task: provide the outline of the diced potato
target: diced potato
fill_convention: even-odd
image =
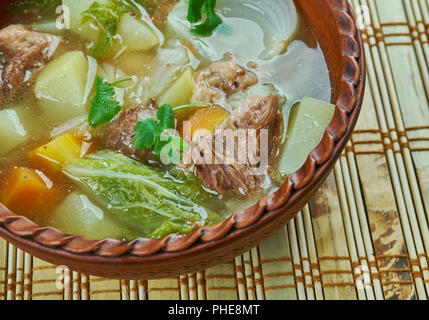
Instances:
[[[27,134],[30,137],[37,135],[42,131],[49,127],[50,124],[46,123],[39,115],[39,111],[36,107],[37,102],[30,101],[22,102],[12,104],[10,109],[14,110],[17,114],[22,126],[24,127]]]
[[[118,27],[118,33],[123,41],[122,45],[127,48],[126,51],[143,51],[148,50],[160,44],[160,39],[151,28],[143,21],[137,19],[129,14],[125,14],[121,19],[120,23]]]
[[[175,107],[183,105],[188,104],[193,94],[194,83],[193,82],[193,72],[192,68],[187,68],[171,86],[167,89],[165,93],[163,93],[159,99],[159,105],[169,104],[173,107]]]
[[[70,26],[71,30],[87,40],[94,42],[98,41],[101,32],[98,27],[94,24],[89,22],[81,26],[82,12],[83,12],[89,9],[89,8],[94,2],[105,3],[107,0],[63,0],[63,5],[68,7],[70,11]]]
[[[327,102],[311,98],[306,97],[299,104],[295,105],[291,111],[288,127],[286,143],[282,148],[279,165],[280,171],[286,175],[292,174],[302,167],[311,151],[320,143],[327,128],[333,117],[335,110],[335,106]]]
[[[86,84],[88,76],[89,66],[88,61],[82,51],[73,51],[65,54],[48,64],[41,72],[36,82],[35,89],[36,96],[39,100],[40,105],[47,117],[52,121],[64,121],[87,113],[87,100],[85,96],[86,92]]]
[[[59,229],[63,232],[69,234],[78,234],[90,239],[102,239],[110,237],[117,238],[121,238],[121,228],[111,217],[104,213],[104,211],[89,200],[88,197],[77,192],[73,192],[66,198],[62,204],[58,207],[50,218],[48,224]]]
[[[151,86],[149,92],[149,97],[158,97],[173,83],[177,76],[189,61],[189,57],[187,51],[182,47],[174,45],[172,48],[163,48],[159,49],[156,56],[152,62],[150,75],[151,81]]]
[[[30,157],[39,163],[41,163],[56,171],[60,171],[65,163],[75,159],[84,157],[89,150],[90,144],[89,142],[83,141],[83,137],[78,136],[75,132],[70,132],[56,138],[47,144],[36,149],[30,152]]]
[[[6,109],[4,110],[0,110],[0,156],[4,156],[12,150],[26,142],[30,137],[28,133],[24,127],[16,111],[12,109]]]
[[[53,182],[40,171],[22,167],[12,169],[11,174],[7,177],[5,186],[1,193],[1,202],[10,209],[18,212],[19,213],[33,211],[41,212],[45,209],[56,199],[58,194],[53,187]]]

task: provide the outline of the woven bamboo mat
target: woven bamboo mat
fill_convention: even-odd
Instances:
[[[63,289],[57,289],[56,282],[61,273],[56,267],[31,256],[0,239],[0,299],[268,299],[427,299],[429,295],[429,76],[429,0],[352,0],[362,26],[368,66],[368,83],[362,114],[352,139],[323,187],[295,219],[272,238],[259,246],[228,263],[197,273],[170,279],[143,281],[111,280],[70,272],[71,285]]]

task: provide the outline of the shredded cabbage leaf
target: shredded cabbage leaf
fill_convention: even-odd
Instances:
[[[77,159],[65,166],[64,172],[92,195],[93,200],[112,212],[119,223],[123,223],[132,233],[133,237],[161,238],[172,233],[186,234],[194,230],[196,226],[211,225],[221,221],[221,217],[217,214],[203,206],[199,203],[208,203],[213,196],[204,190],[195,176],[182,173],[173,175],[140,163],[120,154],[107,150],[90,155],[84,159]]]
[[[105,58],[109,56],[115,35],[116,35],[118,27],[121,17],[125,14],[133,11],[133,9],[125,0],[108,0],[106,3],[102,4],[95,2],[90,6],[90,8],[82,13],[82,18],[81,23],[82,25],[88,22],[94,22],[99,27],[102,32],[99,40],[92,49],[91,54],[97,58]]]

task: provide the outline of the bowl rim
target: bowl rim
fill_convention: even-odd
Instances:
[[[321,142],[309,155],[304,165],[295,173],[289,176],[285,182],[276,192],[261,199],[254,205],[249,208],[235,212],[228,218],[216,225],[201,227],[186,235],[173,234],[161,239],[153,239],[139,238],[132,241],[125,241],[113,239],[90,240],[78,235],[68,235],[52,227],[42,227],[23,216],[15,214],[0,203],[0,235],[18,246],[44,251],[49,254],[82,261],[86,260],[90,257],[96,260],[105,261],[110,258],[121,258],[121,261],[140,261],[144,258],[149,260],[158,259],[163,255],[170,257],[189,254],[203,248],[208,249],[216,246],[232,237],[237,237],[243,232],[249,232],[261,223],[265,223],[276,215],[284,214],[290,206],[304,196],[305,189],[312,181],[315,185],[332,166],[343,150],[357,121],[357,115],[361,108],[365,83],[365,60],[361,35],[356,25],[354,13],[348,0],[328,0],[327,2],[335,16],[343,46],[342,58],[343,66],[336,106],[333,119],[325,132]]]

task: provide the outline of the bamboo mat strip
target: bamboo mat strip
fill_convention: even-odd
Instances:
[[[378,300],[384,299],[378,271],[378,266],[375,259],[374,252],[374,246],[372,242],[372,238],[368,219],[360,185],[356,160],[352,152],[347,152],[347,162],[342,158],[341,160],[344,167],[347,172],[346,177],[351,176],[351,182],[347,179],[347,188],[350,194],[350,199],[354,196],[356,200],[355,207],[351,205],[350,207],[353,212],[352,215],[355,219],[354,225],[356,230],[355,233],[357,238],[362,233],[362,238],[359,243],[360,250],[359,259],[364,262],[359,269],[360,273],[359,279],[361,283],[368,291],[368,297],[372,299],[376,298]],[[366,284],[372,282],[374,292],[370,291]],[[366,274],[370,279],[365,278]],[[356,220],[356,214],[358,216]]]
[[[41,299],[86,300],[106,299],[127,300],[181,299],[186,300],[222,299],[256,300],[271,299],[329,300],[334,299],[386,300],[397,299],[429,299],[429,69],[429,0],[351,0],[362,27],[368,78],[362,113],[351,139],[330,176],[313,198],[292,221],[274,236],[257,247],[227,263],[199,272],[169,279],[143,281],[113,280],[94,277],[59,268],[30,256],[0,238],[0,299],[18,300]]]
[[[309,204],[312,217],[321,276],[325,299],[356,299],[357,297],[350,257],[346,237],[334,174],[331,174],[325,183],[323,188],[319,190]]]
[[[311,268],[311,264],[308,251],[308,247],[306,241],[303,221],[302,218],[302,212],[300,212],[295,219],[296,228],[297,230],[298,244],[300,252],[303,272],[303,277],[307,300],[316,300],[315,291],[315,287],[313,279],[313,276]]]
[[[365,300],[367,297],[370,301],[374,299],[374,293],[372,287],[372,283],[363,281],[366,275],[369,271],[367,258],[366,260],[363,247],[363,242],[359,227],[356,221],[358,218],[356,210],[356,205],[353,194],[349,191],[350,187],[347,179],[343,179],[342,165],[343,155],[341,161],[335,166],[334,171],[337,183],[337,187],[339,191],[339,197],[342,210],[344,225],[346,233],[348,246],[350,253],[351,263],[355,280],[361,282],[357,288],[358,300]],[[360,261],[359,257],[365,257]],[[346,187],[344,184],[346,181]]]
[[[304,228],[305,228],[305,235],[309,251],[310,265],[311,270],[312,274],[312,279],[314,284],[315,294],[317,300],[324,300],[324,295],[321,282],[320,269],[318,261],[317,251],[314,237],[313,228],[310,213],[309,207],[308,205],[304,207],[302,212]],[[298,213],[297,219],[299,222],[300,216]]]
[[[6,289],[7,284],[6,286],[7,262],[7,243],[4,239],[0,239],[0,300],[5,300],[6,298],[6,293],[5,295]]]
[[[293,261],[291,255],[289,239],[285,228],[270,239],[262,244],[259,248],[260,256],[261,272],[262,284],[264,287],[265,298],[269,300],[278,299],[297,299],[296,285],[294,279]]]
[[[32,286],[32,291],[31,296],[33,300],[42,300],[47,298],[51,300],[60,300],[64,298],[64,294],[63,289],[57,286],[57,280],[61,275],[61,273],[57,272],[57,267],[53,265],[43,261],[37,258],[33,258]]]
[[[297,288],[298,300],[306,300],[305,283],[303,272],[303,267],[302,260],[300,254],[297,236],[296,228],[295,223],[295,219],[293,219],[287,227],[289,237],[291,245],[291,250],[295,281]]]
[[[257,300],[261,300],[265,299],[264,282],[262,268],[260,254],[259,248],[257,247],[251,250],[252,270],[256,293],[256,298]]]
[[[251,255],[250,251],[242,255],[242,260],[243,262],[246,281],[246,286],[247,296],[248,300],[256,300],[256,291],[255,278],[253,274],[252,264],[251,259]],[[260,281],[258,284],[260,285]]]
[[[121,300],[121,285],[120,281],[116,280],[111,280],[103,278],[96,277],[90,276],[89,279],[89,300]]]
[[[417,92],[421,91],[421,81],[417,81],[414,75],[421,73],[414,70],[416,63],[411,47],[391,48],[388,54],[383,42],[378,42],[378,48],[382,57],[381,62],[385,74],[385,78],[391,101],[391,108],[385,107],[385,112],[389,125],[389,129],[397,128],[402,133],[404,126],[404,119],[410,121],[412,117],[417,122],[412,125],[422,125],[428,123],[427,110],[427,96],[422,106],[423,100],[417,98],[423,95]],[[395,181],[399,181],[403,191],[406,208],[408,212],[409,224],[414,237],[416,252],[424,269],[427,265],[423,244],[423,240],[426,243],[426,248],[428,248],[427,238],[427,223],[422,223],[424,219],[423,207],[421,203],[420,193],[416,186],[416,181],[414,169],[408,149],[405,144],[402,153],[395,152],[396,163],[398,168],[393,173],[399,176]],[[406,81],[395,86],[392,68],[400,64],[408,67],[404,69],[412,72],[403,72],[404,68],[401,68],[401,81]],[[414,104],[417,112],[403,112],[403,119],[400,108],[400,99],[406,99],[402,102],[402,106]],[[397,6],[401,6],[401,1],[391,1],[379,0],[377,3],[379,7],[385,7],[393,4]],[[391,13],[394,17],[380,16],[381,22],[396,18],[400,19],[397,12],[404,13],[400,10],[396,10]],[[419,226],[426,229],[423,235],[423,239],[420,233]],[[395,63],[388,64],[389,59],[395,60]],[[399,143],[395,142],[394,147],[398,148]],[[413,83],[412,90],[410,90],[410,83]],[[378,10],[382,14],[386,10]],[[416,259],[414,251],[412,259]],[[421,294],[422,299],[426,297],[426,295]],[[378,20],[377,14],[373,16]],[[426,110],[426,112],[418,112],[421,110]],[[417,217],[420,221],[420,226],[417,220]],[[397,69],[396,76],[400,70]],[[374,5],[373,0],[370,4]],[[394,139],[398,137],[393,135]],[[378,21],[373,24],[378,24]]]
[[[220,300],[225,299],[230,300],[234,300],[238,299],[236,280],[235,267],[234,261],[230,263],[219,265],[215,267],[205,270],[206,298],[210,300]]]
[[[16,263],[16,248],[10,244],[8,244],[7,259],[8,260],[7,267],[6,288],[6,294],[7,300],[11,300],[15,298],[15,285]]]
[[[237,287],[238,297],[239,300],[247,300],[248,298],[246,288],[246,280],[244,268],[243,263],[242,256],[241,256],[234,258],[235,271]]]

